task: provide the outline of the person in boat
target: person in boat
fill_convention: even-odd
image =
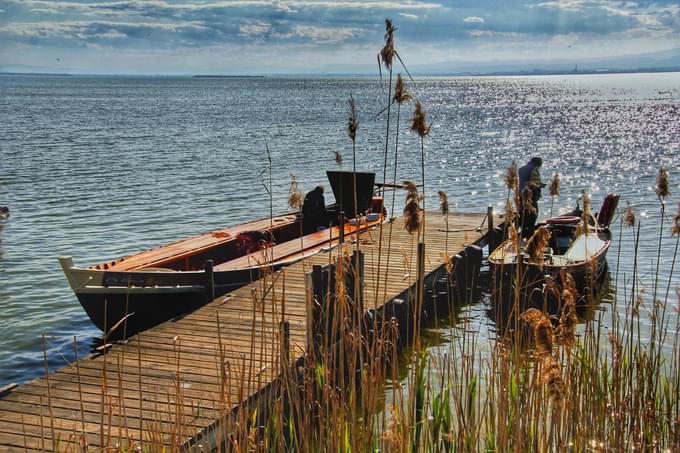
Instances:
[[[321,227],[328,227],[330,219],[329,214],[326,209],[323,186],[318,186],[308,193],[305,196],[302,208],[302,213],[303,229],[305,234],[317,231]]]
[[[532,157],[527,164],[520,167],[518,171],[519,181],[519,188],[522,199],[522,204],[530,203],[533,209],[523,209],[521,216],[521,234],[523,238],[528,238],[533,234],[538,216],[538,201],[541,196],[541,190],[546,184],[541,181],[540,172],[539,170],[542,165],[542,159],[539,157]]]

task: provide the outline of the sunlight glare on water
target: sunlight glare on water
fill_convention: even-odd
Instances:
[[[372,119],[382,109],[388,92],[378,79],[346,79],[115,77],[66,77],[0,76],[0,205],[11,207],[11,218],[0,222],[0,385],[28,380],[42,373],[41,334],[48,334],[50,366],[59,366],[72,358],[72,337],[77,336],[85,353],[99,334],[68,287],[56,257],[71,254],[78,265],[91,264],[250,219],[268,216],[268,197],[259,175],[266,168],[265,139],[273,154],[274,212],[285,212],[290,172],[298,175],[303,191],[325,182],[325,170],[337,168],[333,151],[343,153],[343,168],[352,169],[351,144],[346,133],[346,101],[352,94],[357,101],[360,117],[357,145],[357,168],[376,171],[382,181],[385,126],[384,114]],[[680,146],[680,78],[677,73],[525,77],[424,78],[409,86],[423,104],[434,127],[426,142],[427,190],[426,207],[435,210],[438,190],[446,191],[454,211],[485,212],[487,205],[502,209],[506,195],[501,176],[514,159],[521,165],[534,154],[543,157],[542,178],[548,182],[556,171],[562,176],[562,196],[555,201],[554,212],[573,207],[582,189],[591,193],[596,210],[606,192],[617,191],[637,209],[646,243],[640,249],[640,262],[647,272],[655,263],[660,205],[654,193],[655,175],[660,166],[669,168],[672,194],[667,207],[674,213],[680,194],[679,150]],[[406,105],[401,113],[398,180],[420,178],[420,140],[408,132],[413,105]],[[621,251],[622,272],[630,271],[632,255],[629,237]],[[550,215],[550,200],[545,195],[540,207],[542,217]],[[664,233],[664,249],[673,246],[668,227]],[[668,280],[670,262],[663,261],[660,274]],[[610,260],[618,254],[616,243],[610,251]],[[482,318],[484,309],[472,311]]]

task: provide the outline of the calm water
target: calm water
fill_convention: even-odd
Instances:
[[[77,264],[90,264],[245,220],[269,215],[268,198],[259,176],[266,167],[265,139],[269,145],[273,161],[275,211],[285,211],[290,172],[297,175],[304,191],[325,180],[325,169],[337,168],[333,153],[338,149],[344,155],[343,167],[352,168],[351,144],[345,133],[346,101],[351,93],[358,102],[361,118],[357,153],[358,168],[382,172],[385,118],[373,119],[387,94],[376,79],[233,79],[0,76],[0,205],[9,206],[13,215],[0,223],[0,385],[27,380],[43,373],[41,335],[46,334],[51,366],[59,366],[72,358],[72,337],[77,336],[81,351],[86,351],[99,336],[71,292],[56,260],[59,255],[72,255]],[[636,207],[646,242],[640,251],[645,283],[650,293],[660,215],[653,185],[659,166],[669,167],[671,179],[670,220],[680,197],[680,74],[634,74],[626,75],[420,79],[411,87],[433,121],[431,137],[426,143],[428,207],[436,208],[436,190],[446,191],[455,210],[482,212],[489,204],[501,209],[505,195],[501,174],[514,158],[521,164],[533,154],[544,157],[543,180],[558,172],[562,175],[562,195],[555,206],[572,207],[581,189],[591,192],[596,209],[605,193],[614,190]],[[407,133],[411,104],[402,115],[398,179],[420,179],[420,142]],[[663,290],[669,282],[672,250],[661,259]],[[622,247],[621,272],[631,273],[631,246]],[[482,304],[469,310],[482,326],[489,324]],[[664,227],[664,247],[670,249],[676,244]],[[550,201],[541,201],[542,216],[549,215]],[[680,281],[674,272],[670,294]],[[615,246],[608,255],[613,259],[618,252]]]

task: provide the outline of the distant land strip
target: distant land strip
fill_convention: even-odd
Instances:
[[[191,77],[196,78],[238,78],[257,79],[261,79],[266,77],[263,75],[194,75]]]

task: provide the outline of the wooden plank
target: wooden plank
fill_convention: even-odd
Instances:
[[[279,320],[290,320],[290,361],[303,354],[306,343],[306,273],[315,265],[326,265],[336,256],[356,250],[356,242],[311,256],[271,277],[266,277],[218,299],[192,313],[149,330],[123,344],[114,344],[106,354],[79,360],[79,371],[73,363],[50,374],[49,401],[46,378],[39,378],[8,391],[0,399],[0,451],[24,450],[24,443],[31,449],[51,449],[51,422],[64,448],[70,439],[75,450],[84,416],[88,443],[93,447],[99,443],[103,391],[105,420],[111,415],[111,432],[116,434],[119,424],[126,426],[132,438],[137,439],[140,421],[145,431],[151,427],[168,442],[175,429],[178,413],[182,418],[182,433],[184,437],[197,434],[240,403],[242,398],[255,394],[277,377],[279,370]],[[399,220],[363,234],[358,240],[364,256],[365,308],[379,307],[407,289],[416,280],[415,237],[407,234]],[[484,215],[452,214],[449,219],[449,234],[444,231],[445,221],[441,215],[427,213],[425,269],[428,274],[442,266],[441,252],[447,251],[451,255],[478,239],[481,233],[474,231],[480,224]],[[182,253],[182,249],[226,239],[209,234],[176,243],[169,249],[122,262],[135,267],[147,258],[167,260],[167,253]],[[230,367],[229,382],[221,382],[221,360]],[[248,229],[260,229],[270,226],[268,220],[249,223]],[[299,245],[287,244],[279,253],[297,253]],[[377,244],[382,234],[382,248]],[[49,420],[50,402],[53,418]],[[234,231],[220,230],[231,235]],[[102,389],[103,378],[107,385]]]

